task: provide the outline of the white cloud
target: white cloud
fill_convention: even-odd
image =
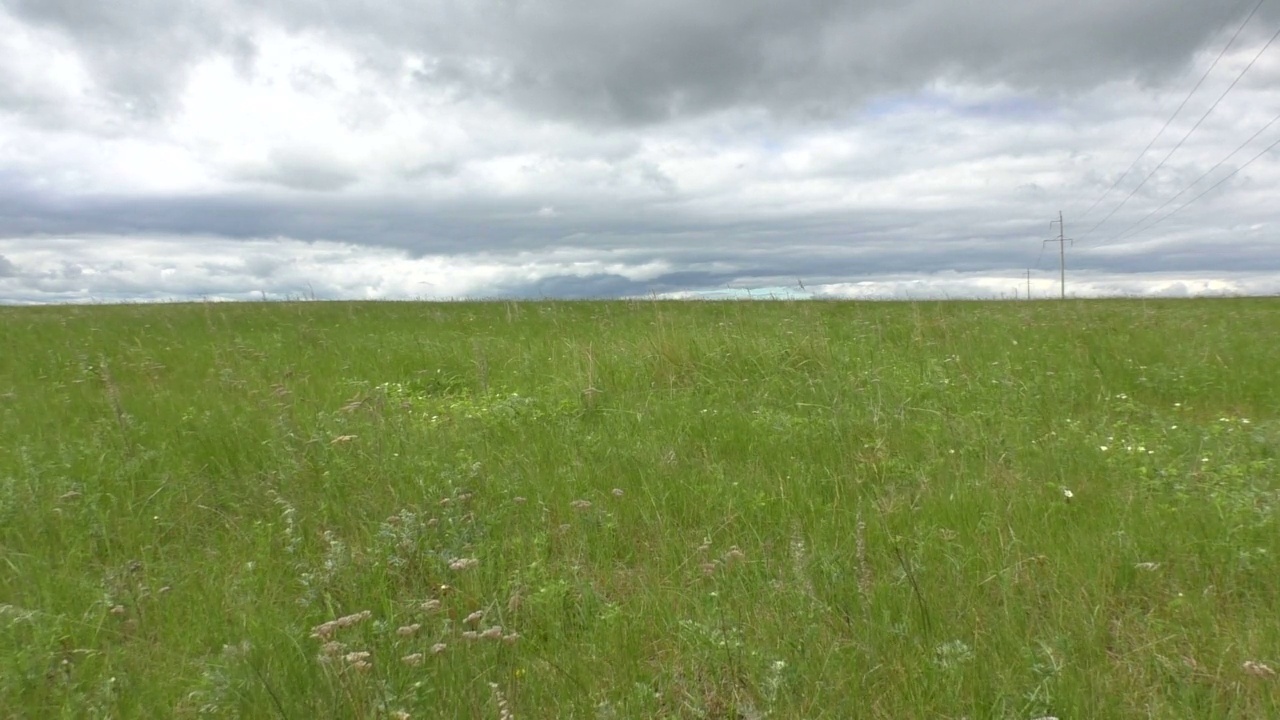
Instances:
[[[96,23],[48,18],[56,9],[19,2],[0,12],[0,173],[0,251],[19,271],[0,278],[0,301],[291,294],[310,287],[327,297],[458,297],[523,292],[629,294],[650,283],[656,292],[704,291],[728,284],[766,286],[798,276],[823,292],[860,292],[868,281],[883,293],[997,294],[1028,264],[1049,272],[1041,244],[1058,209],[1068,213],[1069,264],[1083,294],[1129,293],[1120,277],[1133,275],[1135,292],[1265,291],[1267,280],[1242,280],[1232,273],[1280,271],[1274,245],[1280,164],[1267,155],[1222,187],[1150,230],[1117,237],[1270,120],[1280,101],[1280,56],[1269,52],[1167,164],[1108,222],[1090,232],[1189,128],[1262,45],[1252,34],[1228,55],[1150,155],[1092,213],[1085,210],[1117,179],[1226,42],[1223,30],[1194,27],[1200,10],[1168,11],[1186,46],[1177,54],[1143,40],[1141,60],[1119,45],[1092,81],[1036,82],[964,44],[988,31],[957,26],[955,56],[881,86],[853,93],[817,114],[791,108],[826,96],[773,74],[791,51],[811,64],[816,83],[833,69],[792,43],[813,20],[778,12],[778,33],[753,25],[750,48],[704,42],[730,87],[722,97],[703,79],[668,74],[663,55],[648,70],[591,41],[573,63],[558,54],[577,46],[538,46],[554,77],[517,62],[541,33],[560,38],[553,3],[532,24],[435,35],[406,6],[388,5],[363,20],[349,5],[335,4],[328,19],[282,18],[288,3],[231,17],[213,4],[196,4],[215,27],[167,34],[147,63],[175,65],[155,81],[166,90],[154,113],[139,113],[128,83],[147,85],[146,66],[121,65],[118,54],[149,46],[126,7],[104,6]],[[647,48],[683,9],[629,5],[606,18]],[[874,18],[889,36],[909,38],[930,21],[917,5]],[[1163,212],[1177,208],[1280,136],[1279,123]],[[448,9],[462,29],[488,17],[482,4]],[[836,12],[820,42],[836,42],[858,28]],[[740,64],[758,56],[767,61],[754,80]],[[1012,38],[1010,49],[1039,60],[1035,46]],[[679,34],[671,53],[702,52]],[[1119,11],[1098,4],[1081,9],[1110,17]],[[689,110],[653,114],[662,100]],[[544,88],[540,101],[512,83]],[[743,18],[774,12],[751,4]]]

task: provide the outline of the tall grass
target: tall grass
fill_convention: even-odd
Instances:
[[[1280,718],[1280,528],[1275,517],[1280,481],[1280,304],[1273,300],[1015,303],[732,303],[248,304],[0,309],[0,717],[705,718]]]

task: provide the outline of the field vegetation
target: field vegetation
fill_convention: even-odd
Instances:
[[[265,303],[0,309],[0,717],[25,718],[971,718],[1278,718],[1280,705],[1280,301],[1235,300],[958,303],[721,302]]]

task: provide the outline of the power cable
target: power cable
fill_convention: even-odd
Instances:
[[[1125,205],[1168,160],[1200,126],[1252,67],[1261,56],[1280,35],[1280,30],[1277,30],[1243,70],[1237,76],[1228,87],[1214,102],[1195,124],[1166,155],[1122,201],[1105,217],[1086,232],[1085,237],[1103,224]]]
[[[1161,217],[1139,232],[1144,232],[1157,225],[1198,200],[1214,190],[1241,171],[1280,145],[1280,139],[1276,139],[1272,144],[1265,148],[1248,161],[1190,200]]]
[[[1165,122],[1163,126],[1118,179],[1081,215],[1080,220],[1085,218],[1124,180],[1137,164],[1154,145],[1200,87],[1234,43],[1247,24],[1266,0],[1259,0],[1252,10],[1195,85]]]
[[[1136,222],[1126,228],[1106,242],[1112,242],[1124,239],[1125,235],[1180,197],[1220,167],[1226,162],[1252,142],[1273,125],[1280,121],[1280,114],[1278,114],[1227,155],[1176,194]]]

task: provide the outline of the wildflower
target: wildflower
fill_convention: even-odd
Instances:
[[[480,636],[485,639],[496,640],[503,638],[503,628],[500,626],[492,626],[481,633]]]
[[[392,720],[411,720],[411,716],[409,712],[402,710],[396,710],[391,713]]]
[[[1105,445],[1100,445],[1099,447],[1100,451],[1105,452],[1109,450],[1109,446]]]
[[[447,645],[444,643],[435,643],[430,649],[431,654],[437,655],[443,652],[447,649]]]
[[[514,645],[521,637],[519,633],[510,633],[502,637],[502,641],[506,644],[510,645]]]
[[[724,557],[725,564],[745,559],[745,554],[738,546],[734,545],[726,553]]]
[[[421,604],[420,609],[424,612],[431,613],[438,612],[441,608],[441,601],[437,599],[429,599]]]
[[[713,574],[717,568],[717,563],[713,562],[709,562],[700,564],[700,568],[704,575],[709,576]]]
[[[1074,498],[1074,493],[1069,489],[1064,488],[1062,491],[1065,500],[1070,501]]]
[[[464,620],[465,625],[466,624],[472,625],[479,622],[484,616],[484,611],[478,610],[468,615]]]
[[[370,618],[372,614],[370,610],[363,611],[338,618],[335,622],[339,628],[344,628],[352,626]]]
[[[452,561],[449,565],[450,569],[457,571],[467,570],[476,567],[479,562],[477,558],[463,558]]]
[[[126,611],[125,607],[122,605],[114,605],[110,610],[110,614],[117,616],[121,616],[125,615]]]
[[[423,653],[415,653],[401,657],[401,662],[406,665],[411,666],[417,666],[421,664],[424,658]]]
[[[333,657],[342,654],[346,647],[343,643],[336,641],[328,641],[322,647],[322,653],[326,656]]]
[[[397,634],[402,637],[408,637],[413,635],[418,632],[421,626],[418,622],[410,625],[399,627],[397,630]]]
[[[354,670],[363,672],[371,669],[371,653],[366,651],[349,652],[344,656],[344,660],[348,663],[348,667]]]
[[[479,634],[475,631],[464,631],[461,635],[463,638],[469,641],[474,641],[479,638]]]
[[[590,501],[583,499],[572,501],[571,506],[575,509],[582,511],[592,508],[592,503]]]
[[[620,488],[614,488],[612,491],[612,496],[620,498],[624,496],[624,491]]]
[[[321,624],[313,627],[311,637],[324,640],[329,638],[339,629],[347,628],[370,618],[372,614],[371,611],[366,610],[361,612],[341,617]]]

